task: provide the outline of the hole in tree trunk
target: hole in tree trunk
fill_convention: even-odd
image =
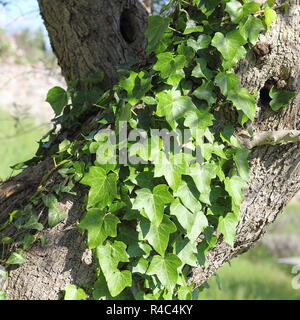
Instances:
[[[268,106],[271,100],[271,98],[269,94],[271,87],[276,84],[276,82],[273,78],[266,80],[264,87],[262,87],[260,91],[260,95],[259,97],[260,101],[264,106]]]
[[[120,17],[120,31],[125,41],[129,44],[135,41],[136,39],[136,32],[135,13],[135,9],[136,8],[132,7],[128,9],[124,9]]]

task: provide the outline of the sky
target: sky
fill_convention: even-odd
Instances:
[[[10,0],[8,5],[4,7],[0,7],[0,27],[5,29],[12,33],[20,31],[27,28],[33,31],[42,28],[45,35],[45,39],[48,46],[48,39],[47,32],[45,28],[41,17],[39,13],[39,9],[38,5],[37,0]]]

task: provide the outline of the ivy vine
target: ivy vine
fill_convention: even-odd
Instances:
[[[78,225],[79,230],[87,233],[87,247],[92,250],[97,266],[97,280],[92,288],[82,289],[72,285],[67,286],[65,299],[85,299],[90,296],[97,300],[104,296],[108,299],[191,299],[197,297],[198,288],[187,281],[190,270],[198,264],[205,265],[205,254],[216,245],[217,238],[222,236],[229,245],[233,246],[244,189],[249,179],[247,159],[250,151],[240,145],[234,134],[235,126],[219,123],[218,116],[222,108],[233,106],[240,126],[255,119],[257,94],[240,87],[238,76],[231,70],[254,46],[260,33],[269,29],[276,16],[273,0],[267,1],[263,6],[251,0],[173,0],[163,7],[161,16],[150,16],[148,29],[147,64],[133,62],[119,67],[120,81],[111,89],[104,84],[102,71],[88,79],[81,79],[69,84],[68,90],[56,87],[49,91],[47,99],[55,112],[54,127],[40,142],[40,147],[34,159],[15,168],[37,163],[51,155],[55,168],[47,174],[26,207],[11,213],[8,221],[0,227],[2,248],[1,261],[3,265],[26,263],[22,253],[38,240],[44,245],[47,239],[39,234],[46,222],[51,228],[66,218],[66,213],[61,211],[57,205],[59,197],[64,193],[76,194],[74,186],[79,183],[89,187],[89,192],[85,199],[86,212]],[[293,94],[285,92],[286,98],[281,99],[277,89],[273,88],[270,93],[272,100],[270,105],[274,111],[286,105]],[[46,183],[54,170],[64,178],[63,183],[50,186]],[[154,129],[175,134],[167,148],[163,136],[155,134]],[[47,221],[41,221],[37,213],[42,204],[48,208]],[[76,133],[84,121],[90,118],[97,119],[87,123],[80,136]],[[5,236],[5,230],[12,226],[18,231],[11,236]],[[131,130],[139,134],[137,139],[126,139]],[[179,140],[183,135],[188,137],[184,144]]]

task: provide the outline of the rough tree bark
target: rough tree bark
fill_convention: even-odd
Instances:
[[[104,0],[100,1],[88,0],[77,1],[73,0],[38,0],[41,12],[50,36],[52,46],[67,81],[91,75],[100,69],[104,70],[106,80],[111,84],[117,82],[116,65],[135,59],[143,60],[145,56],[143,49],[146,44],[144,34],[147,14],[144,8],[135,0]],[[260,56],[253,52],[235,68],[243,86],[261,93],[261,98],[258,103],[258,112],[253,126],[254,132],[269,130],[300,130],[300,69],[299,65],[300,49],[299,45],[300,31],[299,19],[300,15],[300,7],[299,0],[291,1],[291,7],[287,14],[281,13],[271,29],[259,38],[260,45],[266,48]],[[205,281],[221,266],[235,256],[247,251],[258,241],[286,204],[300,189],[300,142],[295,142],[276,146],[264,145],[253,148],[249,159],[250,171],[250,183],[241,208],[241,220],[238,226],[234,249],[229,247],[220,236],[216,247],[207,253],[207,267],[200,266],[193,269],[190,279],[200,285]],[[82,215],[82,197],[67,196],[60,199],[59,206],[68,213],[68,218],[54,228],[42,231],[49,239],[43,248],[37,243],[26,253],[27,263],[10,272],[7,290],[8,299],[59,299],[66,285],[70,283],[80,286],[84,284],[92,284],[94,279],[94,266],[90,251],[86,249],[82,235],[76,228],[76,222]],[[39,185],[44,173],[49,171],[54,166],[49,159],[36,166],[26,169],[23,173],[0,186],[0,225],[13,209],[23,206]],[[297,92],[297,96],[288,107],[276,113],[265,106],[264,96],[269,82],[275,82]],[[52,183],[58,178],[54,173],[48,183]],[[79,194],[84,194],[85,189],[79,189]]]

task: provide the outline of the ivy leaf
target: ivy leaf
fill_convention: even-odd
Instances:
[[[177,49],[178,54],[185,57],[186,61],[186,62],[185,66],[189,65],[192,61],[195,55],[195,51],[191,47],[186,45],[183,43],[179,45]]]
[[[260,3],[253,1],[246,3],[243,4],[243,8],[244,16],[247,16],[258,11],[260,7]]]
[[[230,91],[236,91],[238,90],[239,80],[238,76],[235,74],[231,72],[219,72],[215,78],[215,81],[216,85],[220,88],[221,92],[224,96],[227,96]]]
[[[193,20],[188,20],[186,24],[186,27],[183,34],[188,34],[196,32],[202,32],[204,30],[203,26],[199,26],[199,25],[197,26],[196,22]]]
[[[193,39],[188,39],[187,44],[187,45],[193,49],[197,52],[199,50],[208,48],[209,45],[211,41],[211,37],[208,35],[204,34],[200,34],[197,39],[197,41]]]
[[[118,178],[116,174],[112,173],[108,175],[106,174],[105,170],[99,167],[93,166],[89,168],[89,172],[85,175],[81,181],[82,184],[87,185],[91,187],[88,198],[88,207],[97,207],[102,210],[105,206],[112,204],[113,199],[117,197],[117,180]]]
[[[97,257],[102,271],[105,277],[110,294],[114,297],[116,296],[124,290],[124,288],[131,286],[132,279],[130,271],[126,270],[122,271],[118,270],[118,266],[119,262],[129,262],[127,251],[126,253],[126,246],[123,242],[119,241],[115,241],[114,243],[107,241],[105,245],[97,246]]]
[[[156,114],[160,117],[166,117],[167,122],[169,123],[172,129],[176,129],[177,124],[176,120],[183,117],[190,111],[196,111],[197,109],[193,102],[191,98],[187,96],[181,96],[180,91],[174,91],[168,90],[170,91],[163,91],[157,94],[157,98],[158,102]]]
[[[144,209],[150,221],[154,223],[157,226],[162,222],[164,209],[165,204],[170,203],[174,199],[168,190],[167,185],[162,184],[157,186],[153,189],[153,193],[148,189],[144,188],[136,191],[137,196],[136,197],[132,208],[139,210]]]
[[[172,202],[170,209],[171,214],[176,216],[179,222],[183,228],[187,231],[186,235],[192,242],[196,241],[196,240],[206,226],[208,226],[208,222],[207,219],[204,214],[200,211],[196,212],[197,213],[192,213],[188,210],[180,203],[178,197],[176,200]]]
[[[148,269],[147,274],[152,275],[157,275],[158,278],[165,288],[166,288],[172,292],[173,292],[174,289],[178,279],[178,270],[177,270],[182,264],[181,260],[174,254],[170,253],[168,253],[164,257],[157,255],[154,256],[152,260]]]
[[[241,110],[252,122],[254,120],[256,109],[256,98],[255,96],[250,94],[248,90],[246,88],[242,88],[236,91],[237,92],[231,91],[228,95],[228,100],[232,101],[237,110]]]
[[[181,69],[186,65],[187,61],[184,55],[178,55],[174,58],[173,59],[173,54],[169,52],[165,52],[157,55],[158,60],[154,66],[153,65],[153,70],[160,71],[162,79],[168,78],[166,82],[169,84],[174,86],[179,83],[181,79],[185,77],[185,72]]]
[[[235,56],[238,49],[246,43],[246,41],[240,33],[239,30],[235,30],[228,33],[224,36],[221,32],[216,32],[211,42],[213,46],[217,48],[217,50],[221,53],[224,58],[224,59],[229,61],[233,60]]]
[[[250,15],[247,20],[240,28],[241,35],[247,40],[249,39],[249,42],[253,45],[255,45],[256,42],[259,34],[261,31],[265,29],[265,28],[262,22],[259,18],[253,17],[255,16]]]
[[[136,105],[151,88],[151,77],[147,77],[143,71],[139,73],[133,72],[135,71],[130,71],[130,74],[128,78],[121,79],[119,83],[121,87],[125,89],[127,91],[128,95],[128,103],[132,106]],[[119,119],[119,120],[123,120],[124,119]]]
[[[237,167],[239,174],[243,180],[248,181],[249,179],[249,168],[247,159],[251,151],[243,147],[237,149],[235,154],[234,154],[233,158]]]
[[[216,178],[216,166],[211,163],[207,163],[200,166],[197,162],[190,167],[190,175],[193,179],[198,190],[199,190],[200,194],[200,200],[205,203],[210,204],[210,196],[211,188],[210,184],[212,179]]]
[[[173,156],[170,155],[170,160],[167,159],[165,153],[163,152],[161,153],[162,159],[155,164],[154,173],[154,177],[159,177],[164,176],[168,184],[173,190],[174,191],[176,191],[179,186],[181,182],[181,177],[186,171],[186,163],[183,158],[183,154],[177,154]]]
[[[195,129],[199,129],[204,131],[210,126],[213,124],[214,117],[208,108],[204,109],[199,109],[195,111],[189,112],[185,115],[185,119],[184,124],[187,128],[190,128],[193,133],[194,137],[196,132]]]
[[[232,0],[226,3],[225,13],[226,12],[228,13],[230,17],[232,22],[237,24],[242,19],[244,15],[243,8],[240,2],[236,0]]]
[[[277,15],[275,11],[276,10],[274,10],[268,6],[267,6],[264,11],[265,21],[267,28],[267,30],[270,30],[270,27],[273,21],[277,19]]]
[[[222,63],[222,67],[225,69],[223,70],[228,70],[235,66],[238,61],[244,58],[245,58],[247,52],[244,46],[239,46],[241,47],[238,47],[234,56],[231,61],[223,60]]]
[[[66,91],[62,88],[57,86],[49,90],[47,95],[46,102],[48,102],[51,106],[54,111],[56,116],[60,114],[65,106],[68,104],[68,95]]]
[[[146,49],[147,53],[153,51],[158,44],[162,36],[168,27],[170,22],[169,18],[162,17],[158,15],[154,15],[149,17],[149,22],[148,27],[145,33],[148,37],[148,44]]]
[[[174,223],[165,215],[164,215],[162,220],[160,224],[158,226],[152,223],[151,223],[146,219],[141,219],[140,226],[142,236],[143,240],[147,240],[149,243],[160,255],[164,255],[165,252],[169,242],[169,238],[170,234],[175,232],[177,229]]]
[[[145,274],[147,270],[149,262],[148,261],[148,260],[142,257],[140,257],[134,264],[132,268],[132,273],[138,273]]]
[[[201,202],[194,196],[195,192],[191,186],[186,183],[188,182],[182,181],[181,181],[180,185],[174,193],[175,196],[180,198],[181,201],[187,209],[188,208],[191,212],[195,213],[201,210],[202,206],[201,207]]]
[[[220,136],[223,142],[227,142],[228,144],[233,146],[237,148],[241,147],[240,146],[240,144],[237,139],[234,135],[235,128],[232,126],[228,125],[226,126],[225,126],[223,130],[220,134]]]
[[[231,213],[227,213],[225,217],[221,216],[220,215],[217,230],[221,232],[224,237],[224,239],[232,248],[234,244],[234,240],[236,233],[236,227],[238,223],[239,218],[238,214]]]
[[[13,252],[9,257],[6,262],[7,264],[18,265],[24,264],[27,260],[26,258],[22,256],[19,252]]]
[[[192,72],[192,76],[196,77],[197,78],[205,78],[209,80],[212,78],[212,69],[211,71],[208,67],[207,69],[207,62],[205,59],[201,58],[197,59],[196,58],[196,63],[197,63],[195,67]]]
[[[54,227],[55,226],[60,222],[64,220],[67,216],[67,213],[62,211],[58,208],[58,202],[56,196],[53,195],[53,194],[49,194],[42,197],[43,201],[46,207],[48,207],[48,223],[50,227]]]
[[[200,100],[206,100],[209,106],[213,105],[216,101],[216,95],[213,90],[214,90],[214,86],[212,81],[203,81],[202,85],[196,89],[193,93],[193,95],[197,97]]]
[[[183,264],[187,264],[194,267],[197,265],[197,259],[195,255],[196,252],[197,254],[197,243],[191,241],[187,238],[182,239],[181,237],[182,236],[178,237],[173,245],[173,253],[181,260]]]
[[[153,65],[153,69],[160,72],[162,78],[165,78],[169,76],[175,68],[175,67],[173,59],[173,53],[169,52],[165,52],[157,55],[157,62]],[[173,61],[173,65],[172,63]]]
[[[67,285],[65,288],[65,293],[64,300],[85,300],[87,297],[83,289],[79,288],[78,290],[77,287],[74,285]]]
[[[88,232],[88,248],[91,249],[95,248],[103,244],[107,237],[117,237],[117,224],[121,222],[117,217],[112,214],[106,214],[98,208],[93,208],[88,210],[86,214],[78,226],[78,228],[82,229],[86,229]]]
[[[207,18],[208,17],[213,13],[218,5],[219,5],[220,1],[218,0],[195,0],[195,2],[198,6],[198,8],[203,12],[201,13],[205,14]]]
[[[108,288],[112,297],[116,297],[118,295],[127,287],[131,287],[132,283],[132,276],[130,271],[128,270],[118,271],[120,270],[116,270],[106,275],[106,279]]]
[[[270,103],[270,108],[271,106],[272,110],[277,111],[283,107],[284,107],[288,106],[291,99],[295,97],[296,93],[285,90],[282,90],[276,89],[273,85],[269,93],[269,94],[272,99]]]
[[[35,238],[32,234],[28,233],[26,233],[25,237],[24,235],[23,246],[23,250],[27,250],[33,242],[34,242]]]
[[[225,182],[224,180],[225,185],[225,189],[228,193],[232,199],[232,203],[233,211],[235,212],[239,212],[240,205],[241,205],[244,194],[242,189],[248,186],[248,185],[241,177],[234,175],[236,176],[230,177],[226,177]]]

